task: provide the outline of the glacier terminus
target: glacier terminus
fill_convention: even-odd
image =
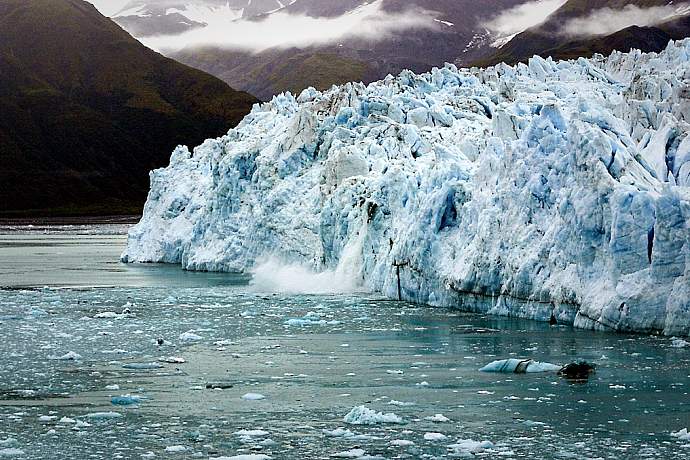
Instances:
[[[368,85],[351,83],[320,92],[309,88],[297,96],[285,93],[255,107],[239,126],[221,138],[208,140],[191,152],[182,145],[173,152],[169,167],[151,172],[151,188],[141,222],[130,230],[123,261],[176,263],[189,270],[248,272],[269,259],[305,267],[395,298],[436,306],[563,323],[593,329],[690,336],[690,40],[673,42],[660,54],[635,51],[562,62],[537,57],[513,67],[503,64],[485,69],[459,69],[450,64],[420,76],[408,71]]]

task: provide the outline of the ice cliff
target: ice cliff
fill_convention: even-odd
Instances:
[[[575,324],[579,327],[689,335],[690,329],[690,40],[672,43],[661,54],[627,53],[563,62],[535,57],[526,65],[460,70],[450,64],[420,76],[408,71],[366,86],[355,82],[322,92],[307,89],[297,97],[285,93],[258,107],[224,137],[207,141],[190,153],[186,147],[177,147],[167,168],[151,172],[151,189],[141,222],[130,231],[124,262],[173,262],[191,270],[246,271],[266,256],[307,266],[316,271],[344,271],[371,289],[389,296],[437,306]]]

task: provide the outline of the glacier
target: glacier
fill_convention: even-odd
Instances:
[[[151,188],[141,221],[130,230],[122,261],[174,263],[190,270],[247,272],[267,258],[339,275],[391,298],[478,312],[550,321],[584,328],[686,336],[690,334],[690,94],[690,40],[671,42],[663,52],[646,54],[638,51],[560,62],[535,56],[525,65],[462,69],[449,64],[420,75],[407,71],[371,84],[350,83],[321,92],[309,88],[296,97],[288,92],[254,107],[250,114],[224,137],[208,140],[192,151],[181,145],[172,154],[169,167],[151,172]]]

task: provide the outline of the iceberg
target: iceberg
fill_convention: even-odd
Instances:
[[[449,64],[420,75],[407,71],[368,85],[350,83],[321,92],[309,88],[297,96],[285,93],[255,107],[239,126],[217,139],[210,139],[190,152],[186,146],[175,148],[168,167],[151,172],[151,187],[141,222],[130,230],[123,262],[180,264],[186,270],[249,272],[266,260],[280,260],[287,266],[299,266],[349,287],[360,286],[395,299],[478,312],[549,321],[583,328],[689,336],[690,330],[690,99],[686,82],[690,75],[690,40],[671,42],[662,53],[631,52],[560,62],[535,56],[525,65],[462,69]]]

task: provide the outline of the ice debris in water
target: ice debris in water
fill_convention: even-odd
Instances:
[[[433,442],[443,441],[447,439],[447,436],[441,433],[432,432],[428,432],[424,434],[424,439],[428,441],[435,441]]]
[[[365,425],[388,424],[399,424],[404,423],[401,417],[393,413],[389,413],[385,414],[381,412],[377,412],[362,405],[355,407],[344,417],[343,422],[354,425]]]
[[[165,448],[165,452],[168,453],[182,453],[188,451],[187,447],[180,445],[176,445],[174,446],[169,446]]]
[[[690,441],[690,433],[689,433],[687,428],[683,428],[685,429],[682,429],[677,432],[673,432],[672,431],[671,436],[677,438],[682,441]]]
[[[190,342],[203,340],[203,337],[197,334],[192,330],[180,334],[179,339],[180,340],[184,342]]]
[[[451,420],[442,414],[436,414],[432,416],[425,417],[425,420],[431,421],[437,423],[443,423],[448,422]]]
[[[122,366],[124,369],[142,370],[159,369],[165,367],[159,363],[155,362],[148,362],[146,363],[127,363]]]
[[[672,340],[671,347],[676,348],[682,348],[686,347],[690,345],[690,342],[687,341],[683,339],[674,337]]]
[[[96,420],[103,420],[114,419],[123,417],[123,415],[117,412],[109,411],[103,412],[96,412],[87,414],[85,417],[89,419]]]
[[[555,372],[561,369],[562,366],[530,360],[512,359],[506,359],[504,360],[497,360],[490,363],[480,369],[481,372],[512,373],[530,373],[551,372]]]
[[[492,449],[494,445],[491,441],[476,441],[467,439],[465,440],[459,440],[455,443],[447,446],[450,451],[455,455],[460,456],[467,456],[469,457],[474,456],[473,454],[481,453],[488,449]]]
[[[366,451],[360,448],[357,448],[346,451],[339,452],[331,455],[331,457],[336,458],[358,458],[363,457],[366,453]]]
[[[265,396],[261,394],[255,393],[247,393],[242,396],[242,399],[247,400],[261,400],[265,399]]]
[[[242,454],[238,455],[232,456],[214,457],[210,460],[271,460],[272,457],[265,454]]]
[[[116,396],[111,398],[111,404],[116,405],[122,406],[133,405],[141,403],[145,398],[136,395],[132,395],[126,394],[128,395]]]
[[[70,351],[65,354],[60,356],[52,356],[49,358],[55,360],[70,361],[77,361],[82,359],[82,356],[75,352],[71,351]]]
[[[307,326],[316,325],[339,324],[335,321],[330,322],[322,319],[319,315],[314,312],[309,312],[300,318],[293,318],[286,321],[285,324],[288,326]]]
[[[180,146],[171,155],[170,166],[151,173],[151,188],[141,222],[130,230],[123,261],[179,263],[189,270],[250,271],[266,256],[274,256],[288,266],[296,264],[323,273],[342,273],[344,278],[390,297],[438,306],[466,305],[474,311],[574,324],[578,327],[690,335],[690,138],[686,121],[690,116],[685,76],[690,70],[690,40],[672,42],[660,54],[636,51],[561,62],[535,57],[524,64],[458,70],[452,63],[419,76],[409,71],[370,84],[350,83],[321,92],[309,88],[296,97],[286,92],[254,108],[239,125],[220,138],[208,140],[192,151]]]

